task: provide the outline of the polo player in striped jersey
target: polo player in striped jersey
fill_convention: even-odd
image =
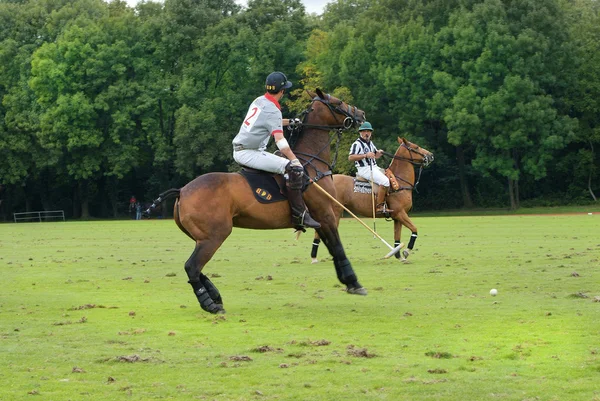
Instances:
[[[369,181],[374,180],[372,181],[380,186],[377,196],[377,203],[376,213],[388,213],[393,211],[386,208],[385,199],[388,193],[390,182],[388,178],[377,166],[376,159],[380,158],[383,154],[384,150],[379,150],[371,140],[373,129],[372,125],[368,122],[364,122],[359,128],[359,138],[351,145],[348,160],[353,161],[357,170],[357,175]]]

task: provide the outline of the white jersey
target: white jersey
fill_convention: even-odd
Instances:
[[[232,141],[235,150],[266,150],[270,137],[277,133],[283,133],[282,122],[282,115],[278,101],[271,94],[268,93],[255,99],[250,106],[238,133]]]

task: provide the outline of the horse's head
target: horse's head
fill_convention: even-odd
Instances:
[[[320,126],[324,128],[329,128],[348,129],[361,124],[365,121],[365,112],[354,106],[350,105],[335,97],[328,94],[324,94],[320,89],[316,89],[315,93],[307,90],[307,92],[312,99],[312,104],[307,123]]]
[[[395,154],[394,159],[404,160],[408,161],[414,165],[424,166],[428,166],[434,159],[434,155],[429,151],[407,140],[407,139],[398,137],[397,140],[400,145]]]

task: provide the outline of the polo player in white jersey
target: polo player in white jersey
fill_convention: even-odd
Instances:
[[[287,186],[288,192],[288,199],[292,213],[292,223],[297,229],[312,228],[320,228],[320,224],[311,217],[302,198],[302,191],[304,171],[302,165],[293,152],[283,134],[283,127],[291,124],[289,119],[283,119],[279,102],[287,89],[291,88],[292,84],[282,72],[273,72],[266,77],[266,93],[253,101],[249,108],[238,133],[232,142],[233,146],[233,158],[240,165],[277,174],[288,174]],[[287,159],[265,151],[272,135],[279,150]]]

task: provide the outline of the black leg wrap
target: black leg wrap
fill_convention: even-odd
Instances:
[[[357,280],[357,278],[354,272],[350,262],[347,258],[339,262],[334,259],[334,263],[339,281],[346,285],[350,287],[361,287]]]
[[[339,262],[334,261],[334,263],[339,280],[347,286],[346,290],[348,294],[363,295],[363,296],[367,295],[367,290],[360,285],[350,263],[348,259],[344,259]]]
[[[315,239],[312,245],[311,256],[312,258],[316,258],[317,256],[318,248],[320,243],[320,239]]]
[[[220,313],[224,312],[222,305],[216,304],[213,300],[209,294],[208,290],[204,287],[200,281],[194,281],[196,282],[189,281],[199,302],[202,309],[208,312],[213,314]]]
[[[413,232],[411,235],[411,237],[408,245],[408,249],[412,250],[416,241],[416,240],[418,236],[417,232]]]
[[[398,259],[400,259],[401,255],[400,251],[399,251],[394,254],[394,256]],[[399,241],[401,240],[395,240],[394,244],[394,248],[395,247],[399,246],[401,242]]]
[[[222,297],[221,297],[220,293],[216,287],[210,280],[208,277],[201,273],[200,278],[201,282],[208,292],[208,293],[211,298],[216,304],[223,305]]]

